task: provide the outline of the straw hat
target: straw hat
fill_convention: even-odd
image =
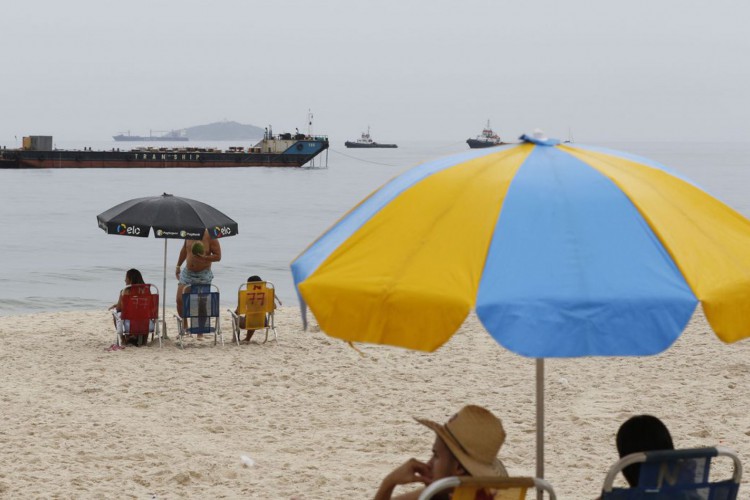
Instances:
[[[414,418],[420,423],[433,430],[444,442],[463,467],[473,476],[497,476],[508,477],[504,466],[497,456],[506,436],[501,421],[485,408],[473,405],[468,405],[463,408],[444,425],[429,420]]]

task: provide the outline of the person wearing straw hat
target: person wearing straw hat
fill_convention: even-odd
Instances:
[[[427,463],[412,458],[388,474],[381,483],[374,500],[396,499],[405,500],[418,498],[422,489],[393,498],[393,491],[397,486],[414,483],[421,483],[427,485],[436,480],[452,476],[485,476],[508,477],[505,468],[497,455],[506,437],[501,421],[487,409],[474,405],[468,405],[463,408],[443,425],[424,419],[414,419],[435,432],[436,436],[432,450],[432,456]]]

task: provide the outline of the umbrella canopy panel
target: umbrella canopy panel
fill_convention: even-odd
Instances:
[[[451,161],[439,161],[423,165],[393,180],[361,204],[316,242],[292,264],[292,272],[301,293],[323,329],[331,335],[343,338],[351,331],[356,331],[361,341],[413,347],[412,339],[418,341],[421,349],[434,350],[445,342],[462,323],[472,308],[481,277],[483,264],[502,199],[516,170],[524,161],[529,152],[513,148],[496,148],[492,155],[470,152],[462,156],[465,168],[453,169]],[[502,158],[502,173],[493,167]],[[431,332],[428,337],[418,332]]]
[[[538,146],[531,154],[514,179],[493,234],[477,299],[477,314],[487,330],[504,346],[517,353],[535,357],[655,353],[666,349],[683,330],[697,305],[697,300],[669,255],[626,194],[600,173],[560,149]]]
[[[567,357],[591,355],[644,355],[663,351],[679,336],[700,300],[713,330],[727,343],[750,335],[750,283],[750,221],[663,166],[613,151],[532,139],[521,145],[467,153],[424,164],[391,181],[352,210],[292,263],[292,272],[300,294],[326,333],[346,340],[381,343],[428,351],[438,348],[455,332],[473,306],[485,327],[499,343],[520,354],[533,357]]]
[[[153,227],[155,238],[190,239],[201,239],[207,229],[210,237],[214,239],[238,234],[238,226],[236,222],[211,206],[195,200],[164,194],[160,196],[133,199],[115,206],[97,216],[98,225],[109,234],[116,234],[140,237],[147,237]]]

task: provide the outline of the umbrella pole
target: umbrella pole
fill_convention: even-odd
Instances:
[[[168,339],[166,323],[165,311],[166,305],[166,276],[167,254],[167,247],[168,239],[164,237],[164,258],[163,277],[162,300],[162,335],[163,339]]]
[[[544,479],[544,358],[536,358],[536,414],[537,418],[536,427],[536,478]],[[537,490],[537,500],[542,500],[543,494],[542,490]]]

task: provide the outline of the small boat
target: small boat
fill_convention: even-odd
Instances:
[[[368,129],[366,133],[362,133],[360,138],[355,141],[346,141],[344,145],[348,148],[396,148],[399,147],[395,144],[383,144],[375,142],[371,139],[370,134],[370,129],[368,125]]]
[[[483,148],[496,146],[505,144],[497,134],[493,132],[490,126],[490,121],[488,120],[486,126],[480,135],[475,138],[471,138],[466,141],[470,148]]]

